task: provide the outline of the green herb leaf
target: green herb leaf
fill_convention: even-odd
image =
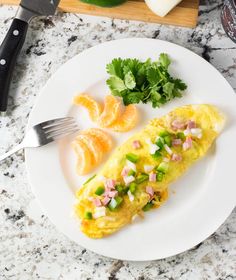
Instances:
[[[128,71],[125,75],[124,79],[125,85],[127,88],[131,90],[135,88],[136,85],[135,78],[131,71]]]
[[[163,86],[163,90],[165,94],[167,100],[171,100],[173,97],[174,84],[170,82],[168,82]]]
[[[168,55],[165,53],[161,53],[159,59],[159,63],[166,69],[168,68],[171,63],[171,62]]]
[[[131,93],[122,95],[123,99],[124,105],[126,105],[126,106],[130,104],[137,104],[143,99],[144,93],[142,92],[129,92]]]
[[[154,108],[161,106],[174,98],[182,96],[182,91],[187,88],[186,84],[180,79],[172,77],[168,71],[171,61],[168,55],[164,53],[161,53],[158,61],[152,62],[150,58],[144,62],[140,61],[137,59],[124,59],[118,58],[111,60],[113,61],[106,66],[107,72],[110,76],[107,83],[113,95],[120,96],[123,100],[124,105],[143,103],[147,103],[150,102]]]
[[[106,82],[108,86],[109,86],[112,91],[113,93],[114,91],[119,93],[125,90],[126,90],[126,88],[125,84],[123,80],[117,76],[113,76],[109,78]]]
[[[123,64],[123,60],[120,58],[116,58],[114,59],[113,59],[111,63],[106,66],[107,73],[111,75],[112,76],[116,76],[122,79],[123,79],[123,70],[122,72]]]
[[[147,70],[147,79],[150,84],[151,85],[155,85],[159,83],[161,79],[158,69],[157,69],[153,67],[152,67],[148,69]]]
[[[123,60],[123,66],[124,64],[123,71],[124,75],[130,71],[133,75],[136,75],[139,70],[142,63],[143,62],[141,62],[137,59],[127,59]]]
[[[155,108],[160,106],[161,105],[160,101],[161,97],[161,94],[156,91],[152,91],[151,93],[152,107]]]
[[[187,89],[187,85],[180,79],[176,79],[174,80],[175,88],[181,90],[182,90],[182,91]]]
[[[138,87],[142,87],[140,86],[145,85],[146,79],[146,64],[142,64],[141,62],[140,67],[137,72],[135,77],[136,79],[136,83]]]

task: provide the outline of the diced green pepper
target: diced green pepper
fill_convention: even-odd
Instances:
[[[124,3],[126,1],[124,0],[80,0],[83,2],[87,4],[95,5],[101,7],[106,7],[108,8],[120,5]]]
[[[103,194],[105,191],[105,190],[104,186],[100,186],[96,189],[95,194],[99,196]]]
[[[161,149],[163,148],[165,143],[164,138],[160,137],[158,137],[158,139],[156,141],[156,145],[159,146],[160,150]]]
[[[169,164],[166,162],[161,162],[157,168],[157,171],[159,171],[163,173],[166,173],[169,167]]]
[[[171,134],[167,131],[161,131],[159,134],[160,138],[161,137],[169,136]]]
[[[138,163],[137,162],[139,158],[139,156],[132,153],[128,153],[130,154],[126,154],[126,159],[127,159],[132,162],[134,163]]]
[[[158,159],[162,156],[160,152],[158,151],[155,152],[155,153],[151,155],[154,159]]]
[[[135,176],[136,174],[137,173],[133,170],[131,170],[128,172],[128,176]]]
[[[129,187],[130,192],[133,194],[135,193],[137,186],[138,185],[134,182],[132,182]]]
[[[96,174],[94,175],[87,180],[83,185],[87,184],[88,183],[94,178],[96,177]]]
[[[186,137],[183,132],[179,132],[176,134],[177,138],[182,139],[180,140],[185,141]]]
[[[135,181],[137,184],[141,184],[143,182],[148,180],[149,179],[149,175],[145,173],[141,173],[143,174],[138,175]]]
[[[172,145],[172,137],[169,135],[164,137],[165,144],[167,144],[170,148]]]
[[[84,218],[88,220],[91,220],[93,218],[92,213],[93,212],[85,212]]]
[[[116,185],[115,188],[118,192],[120,194],[122,194],[124,190],[122,185]]]
[[[163,180],[164,174],[165,173],[159,172],[157,174],[157,181],[160,182]]]
[[[145,210],[145,212],[150,210],[153,206],[152,202],[148,202],[142,209],[144,212]]]

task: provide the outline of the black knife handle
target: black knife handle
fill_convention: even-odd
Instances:
[[[18,56],[21,50],[24,43],[28,28],[28,23],[19,19],[15,18],[12,23],[10,28],[5,38],[0,47],[0,112],[7,112],[7,106],[8,96],[10,84],[12,77],[13,72],[16,62]]]

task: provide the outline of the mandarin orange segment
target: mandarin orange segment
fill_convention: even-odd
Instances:
[[[94,122],[98,122],[97,121],[102,111],[102,106],[92,98],[88,95],[84,94],[83,94],[76,96],[74,99],[74,104],[83,106],[84,107],[87,109],[90,117]]]
[[[101,144],[101,148],[104,153],[110,151],[112,147],[113,143],[112,138],[105,132],[101,129],[95,128],[92,128],[82,131],[82,134],[88,135],[93,137]]]
[[[101,115],[100,116],[98,123],[101,127],[107,127],[111,125],[119,118],[121,111],[121,102],[111,95],[107,95],[105,98],[104,107],[104,109]]]
[[[96,165],[101,162],[103,155],[102,149],[101,145],[99,141],[97,141],[95,137],[83,134],[79,134],[76,139],[78,139],[86,145],[90,152],[92,157],[93,161],[92,160],[93,165]]]
[[[127,106],[123,114],[111,125],[108,127],[110,128],[114,131],[119,132],[125,132],[130,130],[136,126],[138,119],[138,111],[136,107],[136,106],[131,104]]]
[[[91,169],[93,164],[92,163],[92,158],[91,153],[87,146],[81,141],[78,139],[77,139],[72,142],[72,147],[74,150],[76,154],[77,158],[77,167],[76,167],[78,175],[84,175],[90,172]]]

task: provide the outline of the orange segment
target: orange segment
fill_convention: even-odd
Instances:
[[[87,174],[91,170],[92,164],[92,160],[91,153],[87,146],[81,141],[78,139],[77,139],[72,142],[72,147],[74,150],[77,156],[77,172],[79,175],[83,175]]]
[[[136,126],[138,119],[138,111],[136,107],[136,106],[131,104],[127,106],[123,114],[111,125],[108,127],[117,132],[125,132],[130,130]]]
[[[84,107],[88,110],[89,115],[91,119],[95,122],[97,121],[102,111],[102,109],[101,105],[92,98],[89,96],[85,94],[83,94],[76,96],[74,99],[74,104],[83,106]]]
[[[97,141],[95,137],[83,134],[79,134],[76,139],[78,139],[86,145],[91,153],[91,156],[93,160],[93,165],[96,165],[101,162],[103,155],[102,148],[100,142]]]
[[[109,126],[119,118],[121,109],[121,102],[111,95],[107,95],[105,98],[104,107],[104,109],[99,119],[99,125],[102,127],[107,127]]]
[[[101,146],[102,151],[107,152],[111,150],[113,144],[112,139],[107,133],[100,129],[96,128],[92,128],[85,130],[81,133],[83,134],[91,136],[95,138],[97,142],[98,142],[102,145]]]

